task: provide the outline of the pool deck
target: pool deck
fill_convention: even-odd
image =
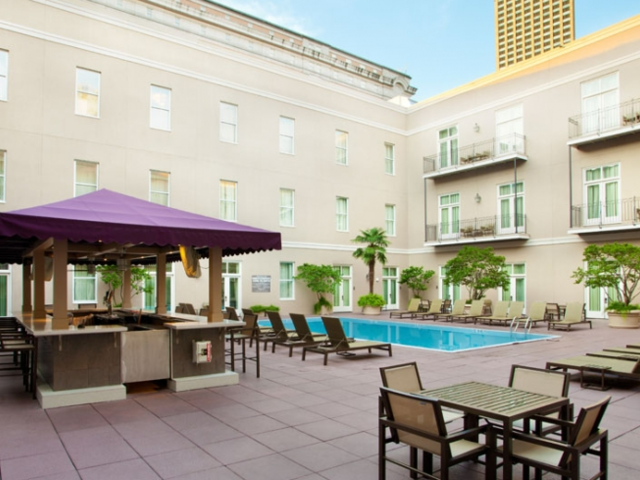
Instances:
[[[5,480],[47,479],[52,480],[82,479],[89,480],[117,479],[314,480],[372,480],[377,478],[377,403],[380,367],[417,360],[425,389],[471,380],[506,385],[512,363],[543,367],[546,361],[640,342],[640,330],[609,329],[604,320],[594,320],[593,330],[582,324],[567,332],[558,331],[559,339],[454,353],[446,353],[394,346],[392,359],[384,353],[345,358],[330,356],[328,366],[322,367],[322,356],[310,355],[304,363],[298,349],[290,359],[285,348],[261,356],[261,378],[257,379],[252,363],[238,385],[177,393],[143,384],[124,401],[43,410],[23,389],[19,377],[0,377],[0,479]],[[609,478],[613,480],[636,480],[640,475],[640,383],[616,381],[608,392],[582,389],[576,380],[571,382],[570,396],[577,409],[609,393],[613,398],[601,425],[609,430]],[[471,480],[484,478],[482,466],[469,462],[452,468],[452,479]],[[408,479],[408,471],[389,465],[387,479]],[[583,457],[583,479],[593,475],[594,460]],[[394,455],[407,459],[407,448],[396,448]],[[538,326],[533,333],[547,333],[546,326]],[[521,469],[516,466],[514,478],[521,478]],[[558,479],[553,475],[545,475],[545,479]],[[389,320],[384,312],[379,318]]]

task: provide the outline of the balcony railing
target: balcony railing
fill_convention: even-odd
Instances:
[[[610,202],[594,202],[587,204],[572,206],[572,228],[587,228],[591,227],[599,229],[609,226],[610,227],[636,225],[640,225],[640,197],[634,197]]]
[[[599,136],[603,134],[612,133],[625,128],[630,131],[635,129],[632,127],[640,126],[640,99],[633,99],[613,106],[574,116],[569,118],[569,139],[579,139],[583,137]]]
[[[446,172],[453,171],[457,169],[465,170],[485,163],[491,163],[491,161],[500,158],[511,158],[515,155],[525,156],[525,136],[523,135],[514,133],[461,147],[457,151],[449,152],[446,156],[440,153],[425,157],[423,163],[423,172],[426,174],[437,172]]]
[[[485,240],[494,239],[504,236],[511,236],[521,234],[526,234],[526,216],[523,214],[518,214],[516,223],[516,215],[500,215],[470,219],[462,220],[455,222],[448,223],[426,224],[426,242],[440,242],[444,243],[453,242]]]

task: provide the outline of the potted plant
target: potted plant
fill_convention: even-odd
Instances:
[[[362,309],[362,313],[368,315],[377,315],[381,313],[381,309],[386,303],[384,299],[380,294],[371,293],[366,295],[360,296],[357,303]]]
[[[358,306],[365,307],[369,307],[367,312],[362,312],[369,314],[380,313],[381,307],[387,303],[382,296],[373,294],[375,278],[375,266],[378,261],[384,265],[387,261],[386,254],[386,248],[390,243],[387,238],[386,231],[382,228],[374,228],[366,230],[361,230],[359,235],[351,241],[358,243],[365,243],[367,246],[357,248],[353,253],[353,257],[360,259],[368,266],[368,270],[369,294],[362,297],[358,300]]]
[[[640,247],[626,243],[624,244],[613,243],[601,245],[590,245],[583,251],[583,260],[587,268],[577,268],[572,275],[576,283],[582,283],[589,288],[604,288],[608,299],[607,313],[608,311],[609,326],[615,328],[640,328],[640,306],[632,303],[638,294],[636,290],[640,279]]]
[[[342,280],[339,272],[332,265],[316,265],[306,263],[297,267],[298,274],[294,278],[305,282],[308,288],[313,292],[317,294],[318,301],[313,306],[313,310],[316,315],[322,312],[330,313],[332,309],[332,303],[324,296],[333,293],[336,286],[340,284]]]

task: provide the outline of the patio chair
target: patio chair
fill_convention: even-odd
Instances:
[[[268,343],[272,342],[272,353],[275,352],[275,348],[276,344],[283,344],[292,339],[298,338],[294,330],[286,329],[279,312],[273,311],[268,311],[267,313],[271,326],[271,327],[266,330],[262,330],[260,326],[258,326],[260,336],[260,340],[264,343],[264,350],[266,351]],[[247,313],[245,316],[252,315]]]
[[[228,315],[228,319],[233,320],[239,321],[240,319],[235,308],[228,306],[224,308],[225,309]]]
[[[424,389],[422,385],[418,370],[417,362],[408,363],[385,367],[380,367],[380,372],[383,386],[395,390],[407,393],[420,394]],[[465,416],[460,412],[456,412],[443,409],[442,413],[445,423],[449,423]]]
[[[307,352],[319,353],[324,355],[324,365],[327,365],[328,357],[329,353],[335,353],[342,356],[351,356],[353,351],[360,350],[367,350],[371,354],[373,349],[388,351],[390,357],[392,355],[392,348],[390,343],[374,341],[352,341],[346,336],[339,318],[333,317],[321,317],[327,333],[329,341],[321,345],[307,346],[303,348],[302,360],[305,360]]]
[[[607,478],[608,458],[608,431],[598,428],[611,397],[607,396],[595,404],[582,408],[575,422],[571,422],[555,419],[546,421],[552,422],[561,427],[569,429],[568,441],[551,440],[543,437],[512,431],[512,458],[514,462],[523,463],[523,474],[528,478],[524,472],[531,468],[536,469],[536,478],[540,478],[543,471],[557,474],[563,478],[578,480],[582,478],[580,469],[582,456],[589,454],[597,456],[599,460],[598,466],[599,470],[597,474],[588,478]],[[598,443],[599,449],[593,448]],[[499,456],[502,448],[498,448]]]
[[[633,380],[640,381],[640,359],[634,362],[626,359],[614,358],[597,357],[589,355],[584,355],[546,362],[546,369],[557,370],[577,370],[580,374],[581,388],[596,388],[602,390],[610,388],[605,386],[605,377],[607,374]],[[585,381],[585,373],[596,375],[599,380],[599,384],[595,384]]]
[[[559,320],[560,318],[560,308],[558,303],[546,303],[545,308],[545,313],[548,319],[551,320]]]
[[[23,384],[26,390],[33,393],[33,398],[36,399],[37,363],[37,355],[38,353],[34,337],[26,333],[23,327],[14,318],[6,318],[1,321],[2,329],[0,336],[0,357],[8,358],[8,362],[0,363],[0,376],[11,375],[21,375],[23,379]],[[6,373],[13,371],[18,373]]]
[[[200,309],[198,313],[199,316],[207,316],[209,313],[209,307],[204,307]]]
[[[225,354],[230,357],[230,361],[226,362],[235,372],[235,362],[238,355],[242,363],[242,372],[246,373],[246,363],[248,359],[256,363],[256,377],[260,378],[260,346],[257,319],[257,315],[246,315],[244,319],[245,326],[231,329],[226,338],[230,343],[230,347]],[[254,340],[256,344],[256,351],[254,356],[247,355],[247,348],[246,343],[248,339],[250,349]],[[235,348],[237,342],[241,348],[241,352],[237,353]]]
[[[183,312],[181,313],[196,315],[196,312],[192,304],[188,303],[180,303],[180,306],[182,306]]]
[[[448,298],[443,300],[441,312],[444,313],[451,313],[452,303],[451,299]]]
[[[467,320],[475,321],[476,318],[483,315],[484,303],[484,298],[479,300],[473,300],[469,309],[469,312],[465,314],[464,313],[452,316],[450,321],[463,321],[463,323],[467,323]]]
[[[548,320],[546,309],[547,304],[541,301],[537,301],[532,303],[529,309],[528,316],[528,320],[530,324],[534,325],[538,322],[544,322]]]
[[[414,318],[424,320],[428,319],[430,317],[435,321],[437,315],[439,315],[441,311],[443,301],[439,299],[431,301],[429,308],[427,311],[417,313]]]
[[[564,317],[562,320],[554,321],[550,320],[548,323],[548,329],[560,327],[566,328],[568,331],[573,325],[582,324],[588,324],[592,330],[592,322],[584,317],[584,303],[578,302],[567,303]]]
[[[386,463],[391,463],[410,470],[412,479],[420,475],[430,478],[438,478],[433,476],[433,455],[440,456],[440,479],[445,480],[449,479],[449,471],[452,466],[461,462],[475,460],[484,455],[486,456],[485,477],[489,478],[495,474],[495,458],[491,446],[493,439],[491,427],[486,425],[448,434],[442,414],[441,405],[437,400],[381,387],[381,399],[386,415],[379,417],[379,480],[386,480]],[[408,445],[410,449],[410,464],[398,460],[396,455],[387,456],[387,429],[391,430],[391,442]],[[422,470],[418,468],[418,450],[423,452]],[[485,434],[485,443],[478,443],[477,438],[479,434]]]
[[[417,314],[420,308],[421,304],[421,298],[412,298],[409,302],[406,310],[402,311],[390,311],[390,318],[396,317],[398,318],[402,318],[407,314],[411,319]]]
[[[466,303],[465,299],[459,299],[454,302],[452,309],[450,313],[443,313],[435,316],[434,320],[444,319],[446,321],[451,321],[452,317],[464,314]]]
[[[488,316],[475,317],[474,322],[475,323],[478,321],[492,323],[493,320],[503,320],[508,318],[509,304],[511,303],[508,301],[498,301],[492,314]]]
[[[301,347],[319,345],[327,342],[328,338],[325,334],[319,333],[312,333],[307,322],[306,317],[302,314],[291,313],[290,316],[295,328],[294,334],[289,334],[289,338],[274,342],[272,348],[272,352],[275,352],[276,345],[284,346],[289,348],[289,357],[292,357],[293,349],[297,347]]]

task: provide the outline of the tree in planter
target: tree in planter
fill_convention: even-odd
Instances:
[[[423,292],[427,290],[429,281],[436,273],[432,270],[425,270],[424,267],[410,266],[402,271],[399,282],[401,284],[406,284],[412,291],[413,297],[420,298]]]
[[[333,293],[336,286],[342,282],[340,272],[330,265],[318,265],[306,263],[297,267],[298,274],[293,279],[303,281],[311,291],[317,294],[318,302],[313,305],[314,314],[320,313],[323,307],[330,309],[332,305],[325,295]]]
[[[116,265],[97,265],[96,270],[100,275],[102,281],[106,284],[109,291],[105,299],[105,303],[111,308],[114,303],[122,303],[124,297],[123,272],[119,270]],[[147,280],[152,279],[149,273],[144,267],[130,266],[131,280],[131,298],[139,294],[153,292],[153,287],[147,285]],[[115,295],[116,290],[120,295],[120,302],[116,302]]]
[[[472,246],[465,246],[458,252],[457,256],[447,262],[445,266],[447,276],[442,280],[446,285],[455,284],[465,285],[469,292],[469,298],[473,300],[482,299],[486,290],[502,287],[509,288],[510,278],[505,269],[505,257],[495,255],[491,246],[483,249]]]
[[[377,260],[384,265],[387,260],[386,253],[386,249],[390,244],[384,229],[380,228],[373,228],[366,230],[361,230],[359,235],[352,241],[356,243],[364,243],[368,245],[358,248],[353,252],[353,257],[360,259],[368,266],[369,270],[368,276],[369,282],[369,293],[373,294],[375,278],[375,267]]]

